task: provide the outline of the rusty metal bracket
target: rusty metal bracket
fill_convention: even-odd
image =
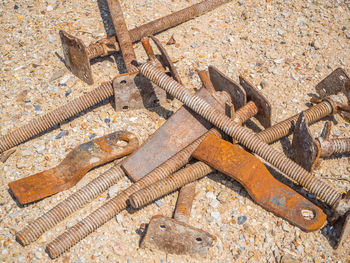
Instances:
[[[136,136],[130,132],[118,131],[102,137],[101,137],[89,142],[82,144],[69,153],[60,164],[53,168],[9,183],[9,187],[17,199],[22,204],[26,204],[49,196],[70,188],[76,184],[87,172],[93,168],[129,154],[138,148],[139,142]]]
[[[216,91],[223,91],[227,92],[230,96],[233,103],[236,111],[245,105],[247,101],[246,100],[246,92],[236,83],[231,79],[226,76],[221,72],[213,66],[209,66],[208,69],[210,77],[210,81],[212,82],[213,86]]]
[[[315,88],[317,93],[319,94],[321,98],[324,98],[332,95],[336,95],[339,93],[341,93],[345,95],[347,99],[347,105],[343,105],[346,106],[350,106],[350,78],[345,71],[341,68],[338,68],[335,70],[325,78],[319,83],[317,84]],[[350,113],[348,108],[347,111],[341,112],[342,117],[347,121],[349,122],[350,120]]]
[[[261,92],[257,89],[248,81],[241,76],[239,76],[240,85],[242,86],[245,91],[247,95],[247,101],[253,101],[258,109],[258,113],[254,116],[261,124],[264,128],[272,127],[271,126],[271,105],[269,102]]]
[[[187,254],[192,256],[199,255],[205,257],[209,249],[213,244],[216,237],[200,229],[193,227],[188,224],[191,212],[193,200],[195,197],[196,182],[192,182],[182,187],[179,192],[173,219],[159,215],[153,217],[149,223],[146,233],[140,245],[142,248],[157,249],[167,253],[180,255]]]
[[[80,39],[73,36],[62,30],[59,33],[61,40],[64,55],[65,59],[65,64],[72,73],[85,82],[90,85],[92,85],[94,81],[93,80],[89,56],[87,48],[83,42]]]
[[[206,163],[216,169],[241,183],[253,199],[257,203],[267,210],[285,219],[305,231],[315,231],[321,228],[326,222],[326,215],[321,209],[293,190],[273,177],[262,163],[254,156],[248,153],[238,146],[232,144],[217,137],[209,134],[192,155],[195,158]]]
[[[159,215],[152,217],[149,223],[146,234],[141,244],[141,248],[157,249],[166,252],[166,253],[182,255],[184,254],[195,255],[197,254],[205,258],[207,251],[213,244],[215,237],[204,231],[173,219]]]
[[[320,146],[317,142],[313,137],[308,127],[304,113],[301,113],[299,116],[295,126],[293,136],[292,147],[294,151],[294,158],[296,162],[301,166],[308,171],[312,172],[315,166],[319,159],[321,152]]]

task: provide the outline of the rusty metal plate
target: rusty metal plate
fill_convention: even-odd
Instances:
[[[213,125],[185,106],[182,106],[179,110],[170,117],[134,154],[132,154],[129,158],[123,162],[122,166],[132,180],[137,181],[143,177],[194,141],[208,131]],[[205,88],[201,88],[197,93],[197,95],[204,99],[214,107],[219,110],[223,111],[224,106],[218,103]]]
[[[221,72],[216,68],[214,66],[210,66],[208,67],[210,78],[210,79],[216,91],[226,91],[231,97],[232,102],[234,105],[236,111],[240,108],[246,104],[246,93],[239,85],[229,78],[227,77]]]
[[[308,127],[304,113],[301,113],[298,118],[295,127],[293,135],[292,147],[294,152],[294,156],[295,162],[308,171],[311,172],[315,166],[320,156],[321,152],[319,145],[313,137]]]
[[[161,59],[162,64],[166,66],[169,70],[173,78],[180,84],[182,84],[181,78],[180,77],[178,73],[176,68],[172,62],[171,58],[170,57],[161,43],[156,37],[152,36],[149,37],[153,40],[153,41],[161,54]]]
[[[335,249],[337,249],[341,247],[345,242],[350,235],[350,212],[348,212],[347,215],[344,216],[345,220],[341,220],[343,224],[340,236],[338,241],[335,247]]]
[[[25,204],[36,201],[74,186],[87,172],[93,168],[121,157],[131,153],[138,148],[139,142],[136,136],[130,132],[118,131],[85,143],[80,145],[70,152],[59,165],[51,169],[9,183],[9,186],[16,198],[21,204]]]
[[[214,168],[240,182],[254,200],[265,209],[285,219],[305,231],[315,231],[321,228],[326,222],[326,215],[321,209],[296,192],[292,189],[280,182],[272,176],[262,162],[256,157],[239,147],[212,135],[208,135],[192,155],[195,158],[204,162]]]
[[[163,216],[157,215],[152,218],[148,226],[147,231],[141,243],[141,248],[155,249],[163,251],[166,253],[181,255],[185,254],[190,255],[198,255],[202,257],[205,257],[210,247],[212,247],[216,238],[212,235],[200,229],[193,227],[181,222]]]
[[[342,92],[349,98],[349,90],[345,91],[345,83],[350,81],[350,79],[346,72],[341,68],[338,68],[335,70],[320,82],[316,85],[316,91],[322,98]]]
[[[92,85],[94,81],[93,79],[90,61],[85,44],[79,39],[73,36],[62,30],[61,29],[59,33],[61,39],[63,51],[65,59],[65,63],[66,65],[72,73],[85,82],[90,85]]]
[[[240,85],[242,86],[246,93],[248,102],[249,101],[253,101],[257,107],[258,109],[258,113],[254,116],[261,124],[264,128],[272,127],[271,126],[271,105],[268,101],[250,82],[246,80],[241,76],[239,76]]]
[[[118,75],[113,81],[114,95],[115,103],[115,107],[116,111],[126,110],[130,110],[146,108],[151,108],[156,107],[166,102],[166,92],[150,82],[150,81],[143,76],[137,72],[132,73],[127,73]]]

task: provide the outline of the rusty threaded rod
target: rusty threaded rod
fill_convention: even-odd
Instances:
[[[89,202],[95,198],[111,186],[119,181],[125,174],[119,165],[113,167],[102,174],[89,183],[59,204],[37,219],[20,231],[16,233],[16,238],[20,244],[24,246],[28,245],[36,240],[44,233]]]
[[[129,196],[137,191],[161,180],[174,172],[187,163],[191,157],[191,155],[208,134],[213,134],[220,137],[220,133],[215,129],[210,129],[209,131],[163,164],[141,179],[133,184],[128,188],[107,202],[88,216],[69,229],[47,245],[46,250],[51,258],[55,258],[57,257],[76,243],[94,231],[112,218],[118,213],[127,208],[128,204],[127,203]]]
[[[315,177],[314,177],[304,169],[257,137],[253,132],[246,128],[240,126],[232,120],[214,108],[205,101],[192,93],[181,85],[174,81],[164,73],[158,70],[151,63],[145,63],[139,66],[139,70],[144,76],[152,81],[171,95],[178,99],[194,111],[206,119],[232,137],[250,150],[258,155],[273,165],[282,172],[307,189],[312,193],[332,207],[337,204],[337,201],[341,199],[341,194],[335,190],[329,185]]]
[[[24,125],[1,137],[0,140],[0,153],[1,153],[23,142],[60,123],[102,101],[108,98],[113,95],[112,81],[103,84],[91,91],[65,104],[50,112],[36,118],[35,118]]]
[[[258,133],[257,136],[258,138],[267,143],[271,143],[285,136],[286,136],[292,132],[293,123],[296,124],[297,120],[300,113],[295,115],[264,130]],[[312,123],[335,112],[332,106],[328,101],[324,101],[319,103],[304,111],[303,111],[305,115],[307,123]]]
[[[139,208],[172,192],[183,186],[200,178],[216,170],[206,164],[200,161],[190,165],[167,177],[160,181],[138,191],[131,195],[129,198],[130,205],[134,208]]]
[[[350,138],[343,138],[329,139],[320,137],[316,139],[321,149],[321,157],[328,157],[334,154],[340,154],[349,153],[350,151]]]
[[[128,72],[133,72],[137,71],[137,68],[131,64],[132,61],[136,61],[136,56],[132,44],[131,38],[129,32],[125,23],[124,17],[119,0],[107,0],[108,5],[112,19],[119,45],[124,61],[126,68]]]
[[[188,223],[190,216],[192,208],[193,201],[195,197],[195,191],[197,182],[195,181],[181,187],[180,191],[179,192],[175,209],[174,216],[173,218],[176,220],[184,223]]]
[[[202,15],[232,0],[207,0],[191,6],[178,11],[163,17],[147,23],[133,29],[129,31],[131,42],[135,42],[140,40],[144,37],[152,35],[185,22]],[[88,49],[91,56],[90,58],[93,58],[105,55],[107,55],[105,51],[106,49],[102,47],[94,47],[97,46],[101,46],[106,41],[109,43],[114,43],[116,53],[120,50],[120,48],[117,41],[115,36],[105,39],[100,40],[96,43],[89,46]],[[101,53],[96,52],[100,51]]]

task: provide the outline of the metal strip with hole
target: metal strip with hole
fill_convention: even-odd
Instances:
[[[283,218],[307,232],[319,230],[326,222],[326,214],[318,207],[298,193],[273,177],[261,161],[251,154],[245,151],[240,147],[223,140],[213,135],[208,135],[192,155],[195,158],[202,161],[221,172],[231,177],[241,183],[255,202],[262,206],[265,209]]]

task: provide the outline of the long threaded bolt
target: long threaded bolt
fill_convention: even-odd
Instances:
[[[214,169],[202,162],[197,162],[190,165],[156,183],[153,184],[136,192],[129,197],[129,201],[132,207],[139,208],[172,192],[183,186],[200,178],[214,171]]]
[[[266,129],[258,133],[257,136],[258,138],[267,143],[271,143],[285,136],[286,136],[292,132],[293,126],[297,121],[299,114],[293,116]],[[307,123],[312,123],[325,117],[335,112],[333,105],[328,101],[324,101],[304,111]]]
[[[127,208],[129,196],[137,191],[161,180],[173,173],[186,164],[194,151],[209,133],[220,137],[220,133],[215,129],[210,129],[207,133],[188,146],[183,150],[177,154],[147,175],[113,198],[92,213],[87,217],[69,229],[64,233],[47,245],[46,250],[51,258],[55,258],[101,226],[123,210]]]
[[[112,82],[108,82],[101,85],[95,89],[84,95],[75,99],[44,115],[36,118],[32,120],[28,123],[21,127],[5,135],[0,138],[0,153],[1,153],[23,142],[60,123],[102,101],[112,96],[113,94]]]
[[[258,113],[258,109],[255,103],[251,101],[249,101],[249,102],[236,111],[235,118],[236,122],[241,125],[243,123],[244,123],[252,117],[256,115]]]
[[[24,228],[24,229],[16,233],[16,239],[24,246],[28,245],[36,240],[44,233],[50,229],[70,215],[95,198],[111,186],[119,181],[125,174],[119,165],[113,167],[98,177],[56,206]]]
[[[149,36],[175,26],[202,15],[220,6],[221,5],[231,1],[232,0],[207,0],[191,6],[161,18],[155,20],[135,28],[129,31],[131,42],[135,42],[140,40],[144,37]],[[110,49],[112,43],[115,47],[115,51],[118,52],[120,49],[115,36],[105,39],[100,40],[96,43],[89,46],[88,49],[89,57],[93,58],[106,55],[106,50]],[[105,45],[106,43],[111,45]]]
[[[158,70],[150,63],[146,63],[139,67],[140,71],[144,76],[152,81],[171,95],[178,99],[194,111],[222,130],[227,134],[258,155],[273,165],[282,172],[317,196],[319,198],[323,200],[329,205],[333,207],[341,197],[341,195],[329,185],[315,177],[314,177],[304,169],[257,137],[252,131],[237,124],[232,120],[214,108],[205,101],[189,91],[162,72]]]

